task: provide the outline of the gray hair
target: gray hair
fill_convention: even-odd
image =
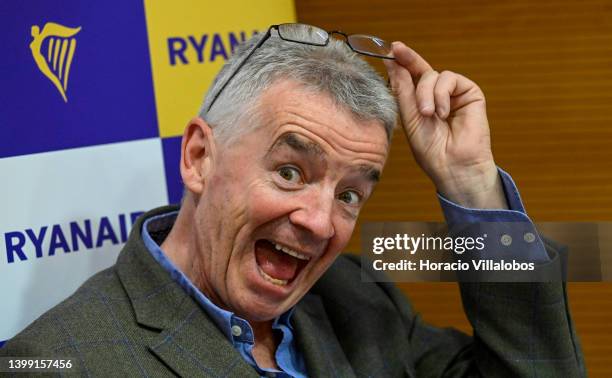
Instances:
[[[315,46],[285,41],[273,30],[271,36],[253,54],[225,88],[206,115],[206,111],[214,96],[263,35],[256,35],[240,45],[219,73],[207,94],[198,115],[211,125],[218,139],[226,141],[239,134],[239,130],[245,130],[241,125],[246,116],[253,116],[252,109],[262,93],[280,79],[289,79],[297,81],[307,89],[327,94],[338,104],[349,109],[357,119],[367,121],[374,120],[382,123],[390,141],[397,118],[397,104],[380,75],[364,60],[355,53],[342,41],[331,38],[327,46]],[[296,34],[306,34],[300,37],[307,37],[307,32],[303,29]]]

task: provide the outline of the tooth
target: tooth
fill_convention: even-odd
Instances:
[[[278,250],[288,254],[299,259],[307,261],[311,259],[307,256],[301,254],[277,243],[273,243],[276,250]]]
[[[306,256],[294,251],[292,251],[293,253],[292,255],[297,258],[303,260],[308,260],[310,259]]]
[[[290,255],[302,260],[307,260],[306,256],[300,254],[292,250],[287,251],[287,253],[290,254]]]
[[[275,279],[267,274],[259,267],[258,266],[258,270],[259,272],[265,280],[279,286],[283,286],[287,285],[288,281],[288,280]]]

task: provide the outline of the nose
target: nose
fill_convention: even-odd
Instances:
[[[299,207],[290,213],[289,218],[291,223],[304,229],[310,232],[312,236],[320,240],[326,240],[331,238],[335,235],[335,231],[333,219],[334,197],[334,193],[327,193],[324,191],[317,191],[313,190],[309,195],[303,196]]]

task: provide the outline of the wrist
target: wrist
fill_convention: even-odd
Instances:
[[[434,179],[434,183],[439,193],[447,199],[463,207],[481,209],[508,209],[508,206],[503,187],[497,168],[494,162],[481,165],[475,165],[468,168],[459,168],[449,169],[445,175],[441,175]]]

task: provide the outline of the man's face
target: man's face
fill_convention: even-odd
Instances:
[[[265,92],[260,99],[258,126],[237,137],[234,142],[218,146],[195,212],[196,251],[201,257],[198,282],[215,303],[249,320],[263,321],[275,318],[297,303],[332,263],[348,242],[353,231],[359,211],[371,193],[387,158],[388,144],[382,123],[358,121],[347,111],[336,106],[328,96],[307,91],[293,81],[281,81]]]

